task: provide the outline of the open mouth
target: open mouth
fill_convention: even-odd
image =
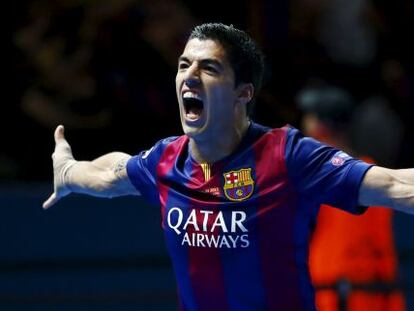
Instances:
[[[187,119],[191,121],[195,121],[199,119],[203,111],[203,102],[200,97],[192,96],[188,96],[191,94],[187,93],[186,93],[183,98],[183,102],[185,111],[185,115]]]

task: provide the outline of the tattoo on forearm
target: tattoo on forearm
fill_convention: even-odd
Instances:
[[[123,173],[122,173],[125,168],[126,168],[126,164],[128,160],[128,158],[124,158],[122,159],[116,163],[114,170],[114,172],[117,177],[122,177]]]

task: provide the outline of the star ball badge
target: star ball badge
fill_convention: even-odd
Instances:
[[[346,161],[347,160],[351,158],[349,155],[342,151],[337,151],[331,159],[331,163],[335,166],[342,166]]]
[[[254,188],[254,182],[251,176],[251,168],[243,168],[239,170],[227,172],[223,174],[224,178],[224,185],[223,189],[226,196],[229,200],[234,201],[241,201],[245,200],[249,198],[253,192]]]

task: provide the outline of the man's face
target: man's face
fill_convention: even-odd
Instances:
[[[238,99],[236,90],[234,73],[227,58],[224,48],[218,43],[212,40],[207,40],[191,39],[187,43],[182,55],[180,56],[178,64],[178,69],[176,77],[176,91],[179,104],[181,123],[185,134],[192,138],[205,139],[210,139],[217,135],[223,135],[234,126],[235,116],[235,107]]]

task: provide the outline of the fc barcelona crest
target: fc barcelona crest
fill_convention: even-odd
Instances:
[[[232,171],[224,173],[224,185],[223,189],[225,194],[227,198],[233,201],[241,201],[246,199],[250,197],[253,192],[254,188],[254,182],[251,176],[251,168],[244,168],[236,171]]]

